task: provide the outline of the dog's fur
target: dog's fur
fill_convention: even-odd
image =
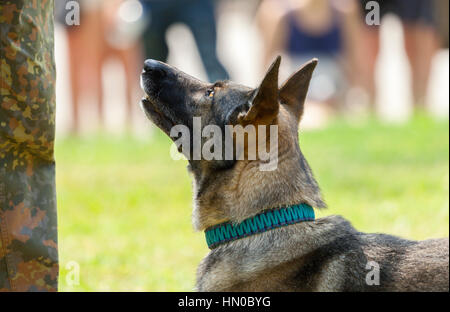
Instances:
[[[203,125],[217,125],[222,129],[227,125],[278,125],[278,168],[273,171],[259,171],[260,160],[190,160],[188,168],[193,177],[194,199],[193,224],[198,231],[225,221],[240,222],[265,210],[301,203],[306,203],[316,208],[325,208],[319,188],[307,163],[300,150],[298,140],[298,125],[302,116],[307,89],[317,60],[310,60],[279,89],[278,84],[278,73],[280,62],[279,56],[257,89],[252,89],[227,81],[214,84],[204,83],[166,64],[151,60],[146,61],[141,79],[146,96],[141,104],[148,117],[169,136],[172,125],[184,124],[192,130],[192,117],[201,117]],[[449,239],[435,239],[418,242],[381,234],[367,234],[356,231],[348,221],[338,216],[330,216],[313,221],[294,224],[230,242],[213,249],[201,263],[198,269],[196,289],[200,291],[449,291]],[[380,280],[378,285],[369,286],[365,281],[371,267],[366,267],[371,260],[379,265]]]

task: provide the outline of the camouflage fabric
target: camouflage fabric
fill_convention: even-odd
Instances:
[[[55,99],[55,77],[53,21],[53,0],[0,0],[0,173],[0,291],[56,291],[58,274],[57,231],[55,182],[55,167],[53,151],[54,141]]]

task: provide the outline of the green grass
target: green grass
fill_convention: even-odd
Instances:
[[[190,291],[194,287],[196,267],[207,251],[203,233],[194,232],[191,225],[191,183],[185,168],[186,162],[172,160],[169,155],[170,141],[159,130],[148,140],[141,140],[127,136],[105,135],[86,138],[68,138],[58,141],[56,148],[60,259],[61,263],[60,291]],[[300,133],[301,147],[315,174],[329,208],[318,212],[319,216],[339,214],[350,220],[357,229],[368,232],[384,232],[414,239],[449,236],[449,124],[417,116],[409,123],[401,126],[387,125],[374,121],[358,126],[339,121],[322,130]],[[80,285],[71,286],[65,280],[70,274],[67,265],[76,260],[80,268]]]

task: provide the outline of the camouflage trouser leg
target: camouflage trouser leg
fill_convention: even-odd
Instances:
[[[53,0],[0,0],[0,170],[0,291],[57,291],[58,265],[55,182],[53,149],[54,143],[55,98],[55,79],[53,23]]]

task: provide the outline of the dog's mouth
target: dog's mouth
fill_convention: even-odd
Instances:
[[[170,132],[171,128],[177,124],[164,113],[158,102],[150,96],[146,94],[144,98],[142,98],[141,103],[141,107],[149,119],[157,126],[168,135],[170,136]]]

